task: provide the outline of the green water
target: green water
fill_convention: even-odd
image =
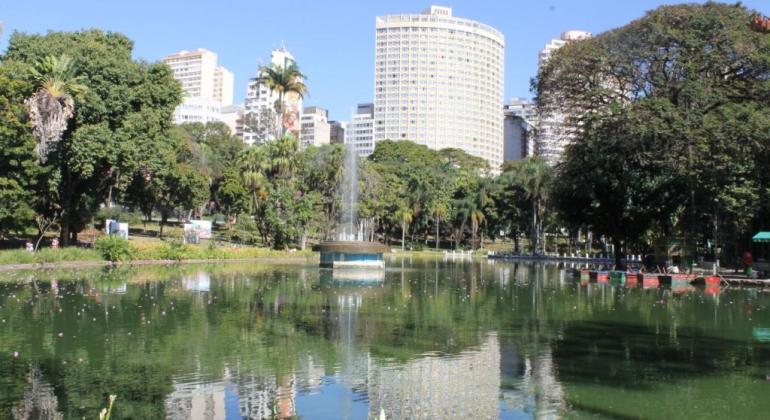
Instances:
[[[766,418],[770,412],[770,297],[758,290],[640,289],[574,282],[558,266],[460,260],[390,259],[385,272],[323,272],[310,264],[149,267],[130,269],[0,273],[0,418],[97,418],[110,393],[117,396],[112,418],[298,418],[365,419],[384,413],[390,418]]]

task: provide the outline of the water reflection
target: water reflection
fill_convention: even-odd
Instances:
[[[534,418],[589,416],[612,417],[676,417],[684,404],[703,417],[751,417],[769,408],[765,396],[770,368],[768,296],[756,291],[628,287],[573,280],[561,266],[447,259],[390,261],[385,272],[334,272],[298,265],[143,268],[132,270],[14,274],[0,285],[0,418],[95,418],[111,392],[118,395],[115,417],[191,419],[258,418],[368,418],[383,412],[390,418]]]

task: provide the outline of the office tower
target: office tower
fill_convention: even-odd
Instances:
[[[359,156],[365,157],[373,153],[375,146],[375,142],[373,129],[374,119],[374,106],[371,102],[358,105],[354,114],[353,114],[345,132],[345,143],[348,144],[352,143]]]
[[[504,105],[503,116],[504,114],[504,161],[519,160],[534,154],[534,145],[533,138],[534,128],[536,124],[536,112],[533,102],[514,97],[508,103]]]
[[[536,154],[543,157],[550,165],[554,165],[559,162],[566,146],[572,141],[574,136],[566,130],[565,121],[569,112],[573,112],[576,110],[561,110],[557,112],[542,113],[538,116]],[[574,30],[562,32],[560,39],[551,40],[539,54],[539,66],[543,66],[555,51],[571,42],[589,38],[592,36],[589,32]]]
[[[472,155],[486,159],[494,170],[498,170],[503,158],[503,116],[504,37],[501,32],[487,25],[467,19],[452,17],[452,8],[431,6],[421,14],[390,15],[376,18],[376,30],[374,140],[411,140],[434,149],[459,148]]]
[[[348,124],[346,121],[329,121],[330,127],[330,144],[345,144],[345,134]]]
[[[319,107],[308,107],[304,109],[300,119],[300,147],[304,148],[312,145],[319,146],[326,144],[330,144],[330,125],[328,121],[328,111]]]

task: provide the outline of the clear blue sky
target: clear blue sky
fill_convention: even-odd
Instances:
[[[373,96],[374,20],[378,15],[420,12],[432,3],[401,0],[316,1],[306,0],[265,1],[139,0],[1,0],[0,19],[6,27],[0,39],[0,51],[5,51],[11,31],[42,33],[51,30],[75,30],[94,27],[124,33],[135,41],[134,57],[155,62],[168,53],[205,47],[219,54],[219,62],[235,73],[235,102],[244,100],[247,79],[255,75],[258,61],[267,62],[271,49],[285,43],[309,78],[310,95],[305,104],[329,108],[331,118],[347,120],[354,104],[371,101]],[[551,39],[568,29],[581,29],[597,33],[621,26],[666,2],[654,0],[544,0],[453,0],[433,3],[453,7],[453,14],[492,25],[504,33],[506,39],[505,98],[513,96],[530,97],[529,80],[536,73],[538,51]],[[749,7],[770,15],[770,0],[750,0],[742,2]]]

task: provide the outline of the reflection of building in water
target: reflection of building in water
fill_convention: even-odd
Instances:
[[[556,418],[565,407],[563,391],[561,385],[556,377],[556,367],[554,363],[552,354],[549,348],[532,361],[532,380],[534,384],[537,404],[535,414],[536,418]]]
[[[280,379],[270,376],[258,376],[251,374],[241,376],[238,380],[239,412],[240,416],[245,419],[288,418],[296,415],[295,400],[295,391],[294,387],[295,379],[294,375],[285,375]]]
[[[191,276],[185,277],[183,280],[184,288],[189,291],[208,292],[210,291],[210,284],[211,280],[209,272],[205,271],[200,271],[195,274]]]
[[[326,372],[323,365],[317,363],[317,361],[309,353],[307,356],[299,361],[296,377],[296,383],[298,391],[303,393],[312,394],[316,393],[321,389],[323,382],[323,378]]]
[[[501,389],[502,407],[508,411],[516,411],[532,415],[536,418],[559,418],[566,407],[563,390],[556,376],[556,369],[550,348],[534,355],[520,355],[516,344],[513,341],[501,344],[501,375],[503,385]]]
[[[223,420],[237,415],[245,419],[290,418],[296,415],[295,402],[294,375],[285,375],[277,379],[274,375],[261,375],[253,373],[239,374],[235,372],[231,375],[229,370],[226,370],[223,381],[205,383],[201,377],[186,377],[184,382],[174,380],[174,391],[166,398],[165,405],[166,418],[182,420],[193,419],[204,419]],[[237,413],[234,412],[236,406],[230,406],[230,413],[226,401],[232,401],[237,398]]]
[[[475,419],[498,418],[499,414],[500,364],[500,349],[496,333],[489,333],[478,349],[463,352],[453,357],[426,356],[406,362],[403,366],[381,366],[369,364],[369,389],[370,415],[377,416],[382,408],[388,418],[471,418]]]
[[[63,415],[58,410],[58,402],[52,386],[48,382],[43,379],[42,374],[38,366],[33,366],[28,374],[28,384],[21,401],[11,411],[13,419],[50,419],[54,420],[63,419]]]
[[[219,382],[204,384],[196,381],[192,383],[174,383],[174,390],[167,398],[165,404],[166,417],[169,419],[185,420],[190,419],[196,420],[211,419],[225,419],[225,383]]]

